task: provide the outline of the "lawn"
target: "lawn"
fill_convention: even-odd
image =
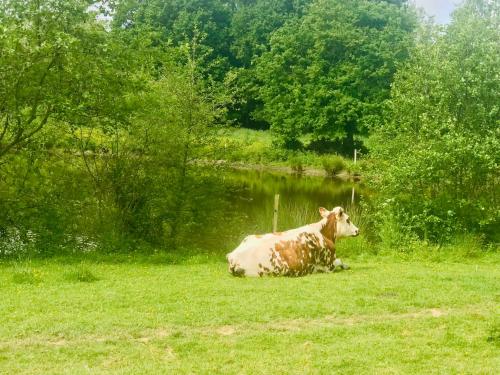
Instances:
[[[200,264],[166,264],[136,260],[125,262],[97,261],[73,264],[58,260],[0,264],[0,374],[85,374],[89,373],[150,374],[357,374],[361,373],[378,374],[492,374],[500,372],[500,318],[497,311],[500,301],[500,269],[496,263],[484,259],[475,263],[422,263],[372,257],[350,261],[351,270],[332,274],[321,274],[298,278],[271,278],[255,279],[230,277],[222,261],[216,260]]]

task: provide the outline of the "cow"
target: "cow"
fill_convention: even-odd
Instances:
[[[283,232],[247,236],[238,247],[226,256],[229,263],[229,272],[235,276],[261,276],[268,275],[299,276],[316,272],[331,272],[338,268],[343,269],[350,268],[335,256],[335,241],[339,238],[359,235],[359,229],[350,221],[349,217],[340,206],[329,211],[321,206],[318,213],[322,216],[321,221]]]

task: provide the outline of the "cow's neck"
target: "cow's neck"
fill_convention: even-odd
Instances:
[[[320,231],[324,238],[325,238],[333,243],[335,242],[336,236],[336,224],[337,224],[335,215],[334,214],[330,214],[327,218],[320,221],[321,226],[321,230]]]

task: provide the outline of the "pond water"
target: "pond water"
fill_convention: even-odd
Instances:
[[[336,179],[313,176],[299,176],[282,173],[282,174],[251,170],[231,170],[223,172],[222,179],[225,188],[220,197],[213,197],[223,207],[218,207],[219,217],[216,223],[209,226],[202,231],[196,242],[203,248],[220,251],[228,251],[233,249],[246,235],[272,232],[274,198],[275,194],[279,194],[278,231],[282,231],[321,220],[317,209],[322,206],[329,209],[337,206],[350,207],[353,187],[355,188],[355,200],[358,200],[362,190],[359,184]]]

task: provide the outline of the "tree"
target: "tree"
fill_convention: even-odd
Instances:
[[[156,0],[148,1],[128,0],[118,3],[113,22],[116,29],[123,28],[131,32],[143,32],[145,28],[155,31],[156,38],[155,42],[158,47],[165,48],[170,44],[176,47],[189,42],[195,38],[199,40],[198,54],[200,61],[200,69],[206,77],[210,76],[220,82],[229,68],[231,61],[229,28],[231,20],[231,3],[220,0]]]
[[[360,145],[360,137],[366,136],[370,126],[380,121],[382,104],[388,97],[393,75],[398,64],[406,59],[412,42],[412,34],[416,21],[412,8],[380,1],[358,1],[318,0],[311,5],[303,17],[289,22],[272,35],[270,51],[266,52],[256,62],[256,70],[260,84],[259,97],[265,104],[258,116],[271,124],[271,128],[283,146],[290,148],[302,148],[300,136],[309,136],[309,147],[321,151],[340,151],[349,152]]]
[[[446,240],[452,234],[466,231],[487,236],[491,240],[498,239],[499,212],[498,208],[500,149],[499,117],[500,87],[498,76],[500,65],[500,27],[500,15],[498,3],[485,0],[468,0],[454,14],[451,24],[444,30],[431,25],[423,28],[419,33],[418,44],[409,61],[397,74],[389,103],[389,120],[376,131],[370,142],[372,153],[382,163],[373,177],[380,191],[378,211],[383,207],[382,223],[392,216],[406,232],[434,241]]]
[[[176,248],[183,238],[187,229],[202,222],[210,216],[209,210],[200,213],[210,200],[205,194],[209,190],[205,183],[206,168],[200,168],[197,164],[211,158],[215,143],[215,132],[224,117],[223,97],[219,97],[217,91],[206,85],[199,69],[199,61],[197,53],[197,39],[170,50],[170,61],[164,61],[162,73],[158,78],[153,71],[147,82],[145,89],[131,96],[131,104],[136,109],[133,114],[126,135],[122,140],[120,154],[115,157],[109,169],[108,181],[114,202],[120,213],[123,229],[132,235],[152,243],[163,244],[168,243],[171,248]],[[178,61],[188,61],[184,65]]]
[[[25,145],[41,132],[50,121],[75,125],[86,124],[98,118],[101,125],[124,120],[122,108],[123,102],[119,98],[125,84],[128,71],[125,67],[128,63],[121,45],[105,30],[104,25],[95,19],[95,15],[88,10],[91,1],[33,0],[19,1],[7,0],[0,3],[0,158],[4,158],[10,152]]]
[[[234,61],[231,71],[226,75],[226,84],[233,94],[233,102],[229,110],[229,117],[239,125],[249,128],[265,129],[269,128],[269,123],[262,118],[258,119],[253,115],[262,109],[262,102],[258,96],[260,83],[256,75],[254,61],[270,48],[270,39],[272,34],[291,19],[300,18],[304,13],[312,0],[301,0],[297,1],[285,0],[275,1],[265,0],[241,1],[233,13],[231,24],[230,33],[232,40],[231,49]]]
[[[119,136],[123,134],[132,111],[126,99],[130,93],[140,91],[141,87],[134,49],[127,48],[118,32],[110,31],[89,7],[94,2],[79,0],[35,0],[13,1],[0,1],[0,166],[0,236],[11,230],[21,233],[35,233],[40,239],[45,236],[48,247],[52,247],[67,236],[71,236],[84,212],[93,212],[85,218],[92,221],[102,213],[101,204],[104,200],[103,167],[116,155]],[[108,141],[105,158],[96,144],[96,139]],[[88,197],[89,188],[100,204],[95,208],[93,198]],[[72,193],[76,190],[80,195],[76,200]],[[81,166],[87,174],[83,176]]]

